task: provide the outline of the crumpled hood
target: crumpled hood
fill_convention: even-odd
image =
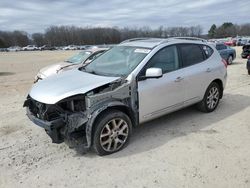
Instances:
[[[41,69],[40,69],[39,73],[43,76],[43,79],[53,75],[57,74],[57,70],[58,70],[63,67],[66,66],[70,65],[70,63],[65,62],[61,62],[61,63],[50,65],[45,67]]]
[[[34,99],[40,102],[48,104],[54,104],[63,99],[72,96],[80,94],[83,94],[96,88],[104,85],[119,79],[119,77],[111,77],[96,75],[85,72],[80,71],[77,69],[72,69],[74,70],[67,71],[60,74],[55,75],[48,78],[40,81],[33,85],[33,86],[30,91],[29,95]]]

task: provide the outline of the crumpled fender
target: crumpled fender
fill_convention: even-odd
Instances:
[[[87,143],[84,147],[87,149],[89,149],[91,147],[92,141],[92,134],[94,123],[97,117],[105,110],[110,107],[119,106],[129,107],[127,105],[119,101],[113,100],[111,101],[106,101],[102,103],[100,103],[97,105],[101,108],[97,108],[97,110],[93,111],[92,112],[89,116],[89,120],[86,125],[86,135]]]

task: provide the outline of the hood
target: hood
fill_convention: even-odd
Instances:
[[[40,102],[48,104],[54,104],[63,99],[72,96],[80,94],[83,94],[96,88],[117,80],[120,77],[111,77],[96,75],[80,71],[77,69],[72,69],[74,70],[67,71],[60,74],[55,75],[48,78],[40,81],[33,85],[33,86],[30,91],[29,95],[34,99]]]
[[[61,62],[61,63],[50,65],[45,67],[41,69],[40,69],[39,73],[43,76],[43,79],[53,75],[57,74],[57,70],[58,70],[63,67],[66,66],[70,65],[70,63],[65,62]]]

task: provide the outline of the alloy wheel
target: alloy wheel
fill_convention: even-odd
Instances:
[[[219,91],[217,87],[212,87],[209,91],[208,95],[207,96],[207,107],[210,109],[214,109],[217,105],[217,104],[219,101]]]
[[[100,137],[100,142],[102,149],[108,152],[113,152],[120,149],[126,142],[129,132],[129,127],[127,123],[123,119],[119,118],[115,118],[106,123],[101,132]]]

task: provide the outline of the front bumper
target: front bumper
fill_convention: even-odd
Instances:
[[[27,107],[26,110],[28,118],[34,123],[39,126],[45,129],[46,133],[51,137],[53,143],[62,143],[64,140],[62,133],[61,135],[61,130],[65,125],[66,124],[62,117],[55,120],[49,122],[44,120],[39,119],[30,112],[29,107]]]

